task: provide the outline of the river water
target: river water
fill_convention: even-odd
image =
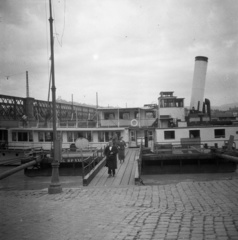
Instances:
[[[51,176],[43,176],[29,177],[24,174],[24,170],[22,170],[18,172],[1,180],[0,181],[0,190],[37,190],[44,189],[48,188],[51,182]],[[64,188],[69,188],[82,187],[82,176],[61,176],[59,177],[61,185]],[[0,174],[11,169],[15,167],[16,166],[1,166],[0,169]]]
[[[238,179],[238,173],[234,172],[229,173],[207,173],[185,174],[169,174],[147,175],[143,175],[142,178],[144,185],[157,185],[176,184],[180,182],[201,181],[208,181],[225,180]],[[51,176],[43,176],[29,177],[24,174],[24,170],[22,170],[4,179],[0,180],[0,190],[33,190],[48,189],[51,182]],[[62,188],[75,188],[82,187],[82,176],[60,176],[59,178]],[[0,166],[0,174],[10,169],[14,168],[14,166]]]

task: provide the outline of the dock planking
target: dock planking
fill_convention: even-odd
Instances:
[[[137,152],[133,151],[131,154],[130,160],[127,162],[127,166],[125,170],[122,178],[120,186],[121,185],[128,185],[129,183],[130,176],[132,172],[133,167],[135,159],[135,153]]]
[[[121,164],[119,160],[117,160],[117,166],[116,173],[115,177],[112,177],[108,178],[108,168],[106,167],[102,168],[89,185],[91,187],[100,187],[111,186],[130,185],[134,185],[134,181],[135,167],[136,166],[135,162],[135,158],[136,154],[139,150],[138,148],[128,148],[127,147],[126,152],[125,162]]]
[[[132,151],[128,151],[125,159],[125,162],[121,164],[119,160],[118,165],[118,169],[116,173],[116,177],[113,182],[113,186],[117,186],[121,185],[122,180],[124,176],[128,164],[131,159]]]

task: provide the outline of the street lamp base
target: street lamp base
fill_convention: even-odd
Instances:
[[[48,194],[57,194],[62,192],[62,188],[60,184],[50,184],[49,188],[48,189]]]
[[[62,188],[60,183],[59,180],[59,163],[57,162],[53,162],[52,165],[52,172],[51,183],[48,189],[48,193],[51,194],[57,194],[62,192]]]

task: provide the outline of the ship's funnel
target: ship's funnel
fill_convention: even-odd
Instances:
[[[199,56],[195,57],[195,65],[194,72],[192,89],[192,93],[190,105],[190,109],[194,109],[193,108],[196,110],[202,111],[203,105],[204,94],[205,86],[205,81],[206,77],[207,67],[208,58],[203,56]]]

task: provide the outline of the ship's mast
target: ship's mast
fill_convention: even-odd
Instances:
[[[62,188],[59,181],[59,162],[61,155],[61,140],[57,139],[56,118],[56,94],[55,79],[54,58],[54,50],[53,29],[53,24],[52,11],[51,0],[49,0],[49,4],[50,16],[49,20],[50,26],[50,36],[51,56],[51,66],[52,86],[52,95],[53,115],[53,145],[54,153],[52,165],[52,172],[51,183],[48,189],[48,193],[50,194],[54,194],[62,192]]]

